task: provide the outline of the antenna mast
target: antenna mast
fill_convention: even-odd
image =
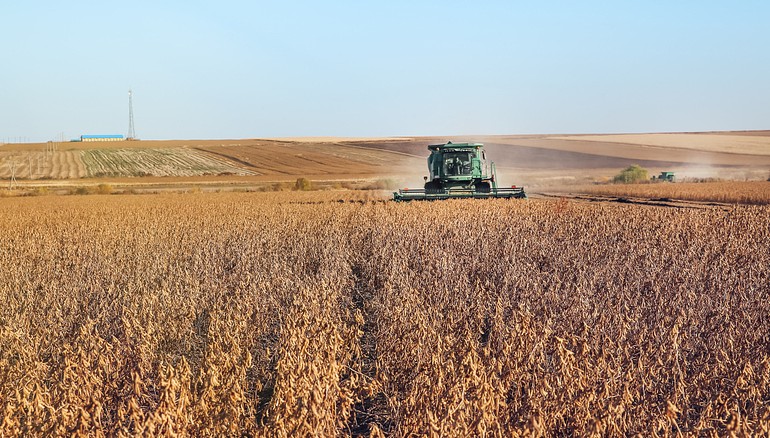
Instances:
[[[136,138],[134,124],[133,108],[132,99],[132,91],[130,88],[128,92],[129,102],[129,127],[128,131],[127,140],[135,140]]]

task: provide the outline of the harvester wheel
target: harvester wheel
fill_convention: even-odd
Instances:
[[[481,193],[490,193],[491,191],[491,187],[489,183],[487,182],[481,182],[476,184],[475,188],[476,192]]]
[[[444,190],[440,181],[431,181],[426,183],[424,187],[425,189],[425,193],[428,194],[439,194],[444,193]]]

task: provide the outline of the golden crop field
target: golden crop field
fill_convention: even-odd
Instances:
[[[567,201],[475,200],[396,204],[342,192],[41,196],[0,200],[0,436],[349,436],[568,436],[573,435],[712,436],[769,434],[770,422],[770,206],[690,210]]]
[[[716,202],[732,204],[743,204],[766,205],[770,204],[770,181],[719,181],[721,182],[689,183],[625,184],[597,185],[585,189],[589,193],[616,196],[640,197],[649,198],[663,198],[681,200],[705,202]]]

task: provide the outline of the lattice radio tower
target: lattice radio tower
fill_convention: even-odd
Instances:
[[[129,102],[129,126],[128,131],[127,140],[135,140],[136,138],[135,130],[134,125],[133,106],[132,101],[132,91],[130,88],[128,92]]]

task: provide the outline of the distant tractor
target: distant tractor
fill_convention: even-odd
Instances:
[[[674,182],[675,180],[675,172],[665,171],[661,172],[659,176],[655,177],[653,177],[653,181],[654,180],[666,182]]]
[[[487,165],[483,143],[452,143],[451,141],[445,144],[428,145],[428,149],[431,153],[428,159],[429,176],[424,176],[425,182],[423,189],[402,189],[394,193],[394,200],[398,201],[421,200],[439,200],[455,198],[527,198],[523,188],[514,186],[510,188],[501,188],[497,186],[495,165],[491,162]]]

